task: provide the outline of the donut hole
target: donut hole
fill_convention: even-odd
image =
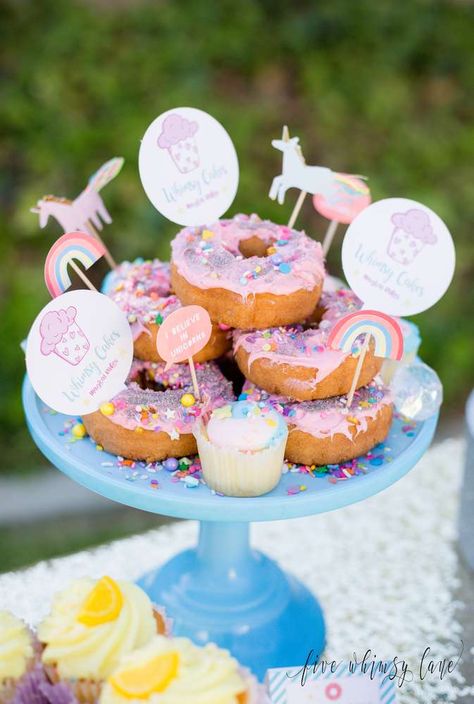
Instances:
[[[140,369],[133,380],[135,381],[142,390],[150,390],[158,392],[163,392],[168,388],[161,383],[155,380],[146,369]]]
[[[276,240],[275,238],[270,238],[266,240],[256,236],[253,236],[239,242],[239,250],[244,258],[250,258],[254,256],[259,257],[264,257],[269,256],[267,252],[268,248],[272,246]]]

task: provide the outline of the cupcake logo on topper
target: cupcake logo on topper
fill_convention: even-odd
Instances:
[[[394,213],[391,217],[391,222],[395,226],[388,244],[387,253],[392,260],[403,265],[410,265],[426,244],[434,245],[437,241],[437,237],[432,228],[429,217],[423,210],[413,208],[404,213],[400,212]]]
[[[167,150],[177,169],[184,174],[192,172],[199,167],[200,163],[199,152],[195,136],[199,128],[198,123],[193,120],[189,120],[183,117],[178,113],[175,112],[168,115],[164,121],[162,126],[162,130],[157,140],[158,147]]]
[[[40,350],[42,355],[47,356],[52,353],[56,354],[61,359],[74,366],[78,365],[85,356],[90,348],[90,344],[85,334],[76,321],[77,310],[73,305],[66,309],[52,310],[47,312],[42,319],[40,323],[39,332],[41,340]]]

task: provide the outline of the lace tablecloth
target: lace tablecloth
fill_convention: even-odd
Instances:
[[[474,702],[474,688],[468,688],[464,675],[474,643],[465,642],[461,665],[441,678],[439,668],[420,679],[420,663],[425,647],[432,649],[422,665],[423,675],[429,662],[458,657],[463,638],[463,605],[456,596],[459,585],[458,560],[456,549],[456,523],[459,487],[462,475],[464,444],[457,440],[448,440],[431,449],[409,475],[386,491],[362,503],[328,514],[301,519],[254,525],[253,543],[307,583],[317,594],[325,611],[328,630],[328,644],[325,659],[361,658],[369,648],[378,659],[404,659],[412,673],[398,691],[398,699],[402,704],[465,701]],[[51,595],[75,577],[86,575],[99,576],[106,573],[117,578],[134,579],[195,542],[197,525],[187,520],[96,549],[37,565],[24,571],[0,576],[0,608],[8,608],[34,625],[48,611]]]

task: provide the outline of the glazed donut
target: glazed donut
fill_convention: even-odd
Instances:
[[[134,360],[127,383],[127,388],[94,413],[83,416],[83,422],[89,435],[108,452],[129,459],[144,460],[148,462],[161,460],[167,457],[180,457],[197,453],[197,446],[191,430],[197,417],[234,399],[231,383],[227,381],[215,363],[196,364],[196,372],[202,399],[201,403],[196,402],[193,392],[192,380],[188,365],[174,365],[166,371],[163,364]]]
[[[171,278],[174,290],[183,303],[201,305],[208,310],[212,320],[232,327],[249,328],[261,328],[294,323],[310,315],[319,300],[324,276],[324,266],[321,245],[303,233],[268,221],[263,221],[255,215],[238,215],[230,220],[222,220],[209,227],[189,227],[181,230],[172,242],[172,257]]]
[[[326,342],[329,330],[340,317],[360,308],[361,302],[350,290],[341,289],[333,293],[323,293],[318,307],[313,314],[314,319],[320,319],[319,323],[313,323],[251,331],[234,331],[234,354],[239,367],[246,378],[267,391],[302,401],[327,398],[349,392],[358,359],[339,350],[328,349]],[[359,379],[359,388],[368,384],[381,369],[383,360],[374,356],[370,347],[363,364]],[[353,351],[361,347],[359,339]]]
[[[351,407],[346,409],[346,396],[340,396],[312,401],[296,402],[284,397],[270,394],[246,382],[240,397],[271,404],[288,422],[289,432],[285,455],[287,461],[307,465],[338,464],[363,455],[386,438],[390,429],[392,418],[392,403],[389,389],[383,385],[380,379],[376,378],[368,385],[356,391]]]
[[[160,325],[166,316],[181,306],[177,296],[171,293],[170,265],[157,259],[145,261],[137,259],[133,262],[124,262],[106,277],[101,290],[112,298],[126,314],[130,323],[134,340],[134,356],[139,359],[158,362],[162,361],[156,347],[156,336]],[[193,357],[195,362],[202,362],[218,358],[231,347],[228,330],[214,324],[210,339],[203,349]]]

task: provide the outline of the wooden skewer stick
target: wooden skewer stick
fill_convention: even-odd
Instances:
[[[298,216],[304,201],[307,195],[307,191],[301,191],[299,195],[295,205],[288,222],[288,227],[293,228],[293,227]]]
[[[91,282],[81,269],[77,266],[77,264],[72,259],[67,263],[69,263],[71,267],[83,282],[90,290],[97,291],[97,289]]]
[[[293,227],[298,216],[304,201],[308,193],[302,190],[299,195],[295,205],[288,222],[288,227],[292,228]],[[282,135],[282,140],[286,142],[290,140],[289,130],[287,126],[288,125],[284,125]],[[300,146],[298,144],[298,153],[302,162],[305,163],[305,160]]]
[[[189,357],[188,360],[194,390],[194,394],[197,400],[200,401],[200,392],[199,388],[195,369],[194,362],[192,357]]]
[[[336,220],[332,220],[329,225],[325,234],[322,246],[324,256],[326,256],[329,250],[333,240],[339,223]]]
[[[94,237],[103,245],[104,249],[104,255],[111,269],[114,270],[117,266],[117,265],[110,252],[106,246],[98,231],[95,228],[90,220],[87,220],[87,225]]]
[[[366,335],[359,354],[356,368],[354,374],[352,382],[351,388],[347,397],[346,408],[350,408],[352,403],[355,392],[359,379],[365,357],[368,350],[371,335],[368,332]]]

